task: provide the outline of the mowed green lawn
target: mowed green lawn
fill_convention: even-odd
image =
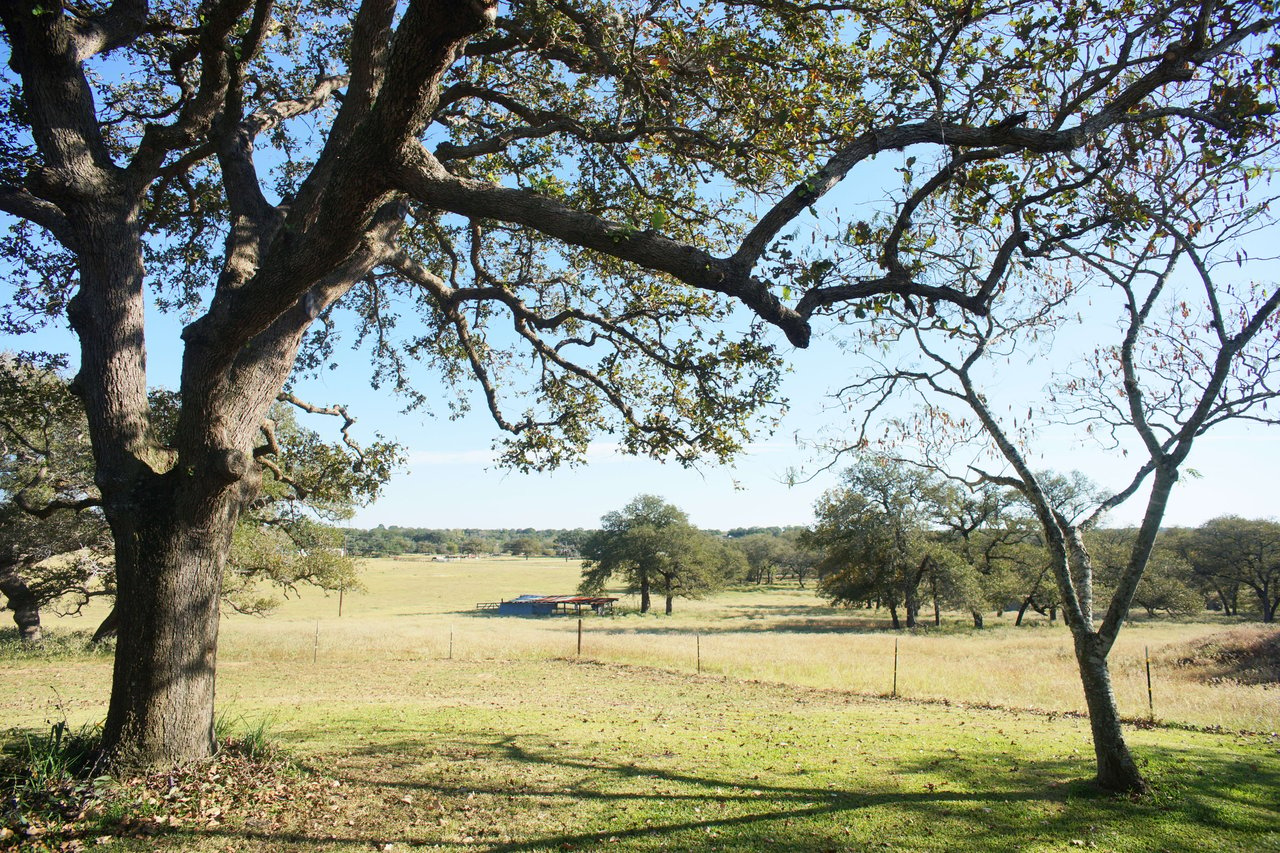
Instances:
[[[899,700],[880,695],[892,690],[894,637],[873,628],[877,615],[827,609],[806,590],[747,590],[678,605],[675,616],[584,618],[583,657],[576,657],[577,620],[500,618],[476,614],[474,604],[526,593],[571,593],[579,570],[572,561],[508,559],[441,563],[420,560],[370,561],[366,592],[338,598],[305,594],[266,620],[234,616],[224,620],[218,699],[233,728],[268,721],[272,736],[311,773],[304,785],[245,790],[233,808],[199,802],[164,824],[102,838],[92,849],[237,850],[501,849],[946,850],[1280,850],[1280,741],[1275,688],[1201,685],[1175,663],[1188,640],[1224,629],[1214,624],[1136,623],[1114,655],[1126,715],[1147,716],[1142,649],[1149,646],[1155,666],[1157,719],[1254,733],[1211,733],[1167,726],[1130,730],[1130,741],[1158,792],[1135,802],[1096,795],[1087,784],[1092,758],[1087,721],[1067,713],[1080,706],[1065,631],[1059,627],[1012,628],[996,618],[982,634],[952,628],[899,639]],[[16,656],[0,660],[0,712],[7,724],[35,730],[64,717],[75,725],[102,719],[109,681],[109,658]],[[161,797],[139,811],[165,815]]]

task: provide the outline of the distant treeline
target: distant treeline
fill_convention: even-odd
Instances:
[[[346,529],[346,549],[351,555],[372,557],[411,554],[474,555],[509,554],[524,556],[562,556],[566,558],[578,558],[584,539],[594,531],[589,529],[482,528],[423,528],[380,525],[372,529]],[[760,534],[776,536],[799,528],[769,527],[751,527],[712,532],[734,539]]]

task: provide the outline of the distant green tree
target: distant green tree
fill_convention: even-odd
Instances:
[[[813,572],[817,556],[802,545],[801,540],[803,528],[755,528],[730,531],[730,541],[743,551],[749,567],[747,580],[756,584],[771,583],[782,577],[794,577],[800,588],[804,588],[806,579]]]
[[[1192,566],[1179,549],[1174,538],[1161,534],[1153,546],[1146,570],[1134,593],[1133,604],[1143,609],[1150,618],[1162,613],[1170,615],[1198,613],[1205,608],[1205,596],[1194,588]],[[1120,580],[1137,531],[1131,528],[1103,528],[1086,532],[1086,543],[1093,554],[1096,583],[1109,595]]]
[[[1193,568],[1194,576],[1207,586],[1218,589],[1241,588],[1251,590],[1257,602],[1260,619],[1265,623],[1275,622],[1280,603],[1280,522],[1272,520],[1247,519],[1236,516],[1224,516],[1208,521],[1190,533],[1186,554]]]
[[[602,527],[587,538],[583,546],[583,571],[580,591],[584,594],[598,594],[617,573],[624,577],[628,591],[640,594],[642,613],[650,611],[654,591],[665,596],[667,613],[671,612],[674,597],[697,597],[722,586],[745,566],[708,534],[691,525],[683,511],[654,495],[639,495],[619,511],[611,512],[602,517]]]
[[[663,549],[653,563],[654,592],[664,597],[664,612],[669,616],[673,611],[673,602],[675,597],[700,598],[744,577],[748,568],[745,556],[741,550],[716,536],[692,526],[680,526],[666,529]]]
[[[1034,535],[1019,498],[1008,490],[988,483],[973,489],[964,489],[953,485],[939,488],[934,522],[939,528],[938,535],[955,559],[949,562],[950,571],[937,575],[947,599],[954,605],[969,611],[976,629],[984,627],[984,612],[1001,607],[1017,594],[1018,582],[1017,570]],[[939,597],[935,592],[935,623]]]
[[[487,553],[492,550],[492,543],[482,537],[474,536],[468,536],[462,543],[460,547],[462,552],[472,556],[476,556]]]
[[[590,533],[582,528],[575,529],[559,531],[555,537],[554,544],[556,554],[567,560],[581,557],[583,547]]]
[[[547,549],[546,542],[535,536],[524,535],[516,538],[506,543],[504,549],[510,554],[527,558],[534,556],[540,556],[546,553]]]
[[[803,538],[807,546],[818,552],[819,591],[834,603],[852,605],[874,602],[888,607],[894,629],[902,626],[898,608],[904,609],[906,627],[916,627],[920,604],[919,587],[931,572],[938,572],[950,559],[941,555],[941,544],[929,536],[930,524],[941,497],[939,482],[923,469],[883,457],[868,457],[843,473],[841,486],[824,494],[816,506],[816,526]]]

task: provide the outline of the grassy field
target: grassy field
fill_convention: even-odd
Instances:
[[[1280,850],[1280,690],[1203,680],[1195,667],[1177,665],[1191,641],[1224,630],[1223,624],[1138,622],[1127,628],[1113,656],[1123,713],[1136,719],[1148,715],[1142,650],[1151,648],[1159,721],[1228,731],[1194,731],[1167,725],[1131,730],[1130,738],[1158,792],[1135,802],[1097,796],[1086,783],[1092,759],[1087,722],[1072,714],[1082,705],[1065,629],[1047,626],[1016,629],[993,617],[981,633],[954,626],[899,638],[898,700],[890,699],[895,640],[873,615],[824,608],[807,590],[753,589],[677,605],[675,616],[584,618],[583,655],[576,657],[576,620],[502,618],[477,614],[473,605],[525,593],[572,592],[579,567],[570,561],[513,559],[441,563],[419,560],[372,560],[365,575],[368,591],[337,598],[305,593],[265,620],[232,615],[224,621],[219,670],[219,704],[232,727],[268,729],[310,774],[228,782],[234,771],[217,769],[183,795],[164,779],[113,832],[79,841],[96,849],[234,850],[583,849],[868,850]],[[101,720],[111,672],[107,655],[0,656],[0,720],[32,732],[64,718],[74,726]]]

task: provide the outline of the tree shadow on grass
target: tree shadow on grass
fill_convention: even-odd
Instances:
[[[284,850],[427,844],[448,848],[504,851],[594,849],[617,845],[627,849],[860,850],[872,848],[1016,850],[1026,845],[1065,848],[1094,844],[1103,849],[1191,849],[1187,825],[1209,830],[1224,849],[1247,849],[1277,825],[1274,791],[1280,790],[1280,767],[1248,758],[1187,748],[1146,749],[1158,794],[1134,800],[1106,796],[1079,777],[1088,767],[1080,758],[1020,762],[1016,755],[982,753],[962,762],[953,749],[908,754],[885,771],[883,784],[855,788],[848,775],[814,769],[811,782],[788,773],[763,779],[747,769],[704,768],[710,756],[672,755],[680,768],[598,754],[589,743],[563,744],[543,735],[479,737],[430,735],[368,744],[346,752],[340,766],[317,766],[315,771],[338,780],[347,821],[320,822],[302,806],[271,824],[256,819],[217,827],[168,829],[155,839],[169,849],[182,849],[200,839],[253,844],[255,849]]]
[[[1013,850],[1033,839],[1065,843],[1065,839],[1090,838],[1100,823],[1114,823],[1137,837],[1157,837],[1170,849],[1179,847],[1178,829],[1161,830],[1190,821],[1216,829],[1224,836],[1258,830],[1262,825],[1220,805],[1227,799],[1222,789],[1234,790],[1250,779],[1251,765],[1195,755],[1206,772],[1200,785],[1166,779],[1178,795],[1130,801],[1105,795],[1079,776],[1085,766],[1079,759],[1021,762],[1013,778],[987,767],[976,774],[947,765],[947,755],[905,760],[895,768],[901,790],[861,790],[752,779],[741,776],[688,772],[579,754],[538,738],[506,736],[491,741],[455,740],[450,745],[468,760],[489,761],[510,768],[503,782],[488,784],[444,778],[396,778],[397,774],[348,775],[344,783],[398,789],[447,800],[485,795],[509,803],[562,804],[576,814],[581,804],[595,804],[581,829],[540,833],[533,837],[491,845],[492,850],[572,849],[630,841],[657,848],[691,848],[699,838],[735,849],[819,849],[850,844],[859,849],[876,842],[875,827],[909,817],[938,828],[940,849],[978,837],[984,850]],[[402,770],[424,746],[418,741],[370,746],[355,753],[366,758],[406,757]],[[543,769],[582,778],[574,784],[530,785],[517,781],[520,769]],[[1277,782],[1273,769],[1248,783],[1265,788]],[[652,815],[641,823],[618,815],[619,804],[637,815]]]

